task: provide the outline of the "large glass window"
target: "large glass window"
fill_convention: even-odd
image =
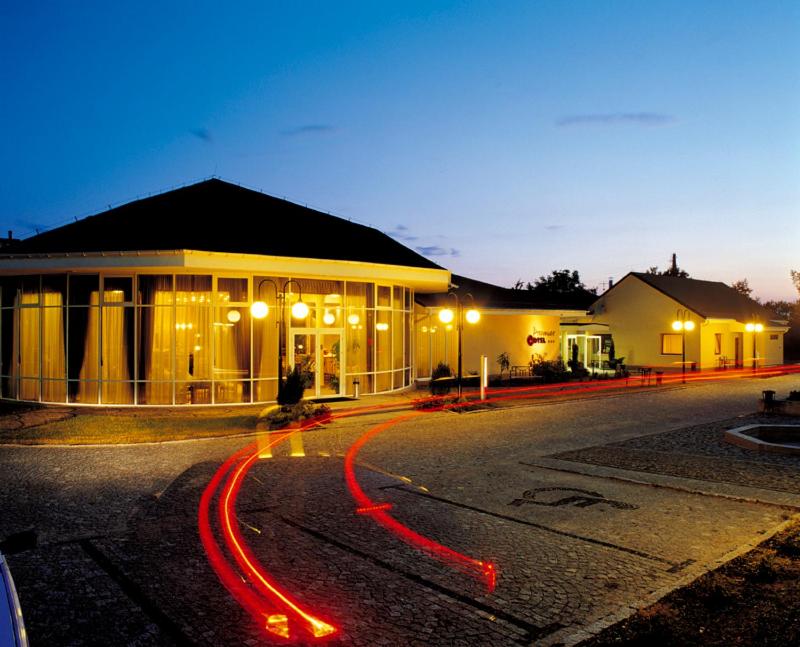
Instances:
[[[286,277],[276,277],[254,276],[253,281],[253,301],[264,301],[268,307],[267,315],[261,319],[252,318],[253,381],[253,401],[268,401],[275,400],[277,396],[278,356],[279,337],[280,329],[278,324],[280,317],[276,296],[286,282]]]
[[[49,402],[65,402],[67,398],[66,367],[66,319],[65,315],[66,293],[66,275],[46,275],[42,277],[41,312],[41,375],[42,379],[41,400]]]
[[[214,362],[213,377],[215,384],[215,402],[246,402],[250,400],[249,389],[250,367],[250,324],[249,309],[245,307],[217,306],[215,310],[213,325],[214,353]]]
[[[12,308],[3,308],[0,312],[0,374],[1,372],[0,381],[2,392],[2,397],[9,398],[17,398],[16,381],[13,376],[13,365],[15,361],[14,344],[14,326],[15,310]]]
[[[265,278],[277,284],[279,296],[288,277],[151,274],[128,275],[73,273],[0,278],[0,393],[7,398],[88,404],[139,404],[154,405],[264,402],[276,399],[279,339],[283,334],[283,374],[297,355],[288,338],[290,331],[315,340],[315,379],[323,396],[352,392],[354,379],[358,379],[362,394],[400,388],[409,384],[412,347],[410,321],[411,291],[401,286],[316,279],[294,278],[288,286],[285,302],[277,298],[274,286],[260,281]],[[249,307],[256,298],[268,303],[267,317],[254,320]],[[306,318],[294,318],[290,307],[301,298],[310,310]]]
[[[139,346],[138,357],[138,376],[137,401],[141,404],[173,404],[173,341],[175,336],[173,279],[172,275],[140,275],[138,279],[138,300],[139,304],[138,333]]]
[[[212,326],[213,344],[213,363],[212,378],[214,382],[214,403],[250,402],[251,329],[249,312],[248,279],[220,277],[217,280],[216,302]]]
[[[180,275],[176,277],[175,308],[175,352],[176,404],[208,404],[212,403],[211,388],[212,367],[211,330],[211,276]]]
[[[384,310],[376,310],[375,336],[376,368],[377,372],[376,381],[376,387],[377,391],[385,391],[392,389],[392,377],[391,373],[392,367],[392,337],[391,312]]]
[[[103,277],[103,301],[101,311],[101,353],[100,360],[101,400],[104,404],[133,404],[134,338],[133,277]]]

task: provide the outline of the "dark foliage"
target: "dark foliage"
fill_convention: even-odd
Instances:
[[[570,376],[562,360],[561,359],[553,360],[546,360],[542,358],[535,358],[530,363],[532,375],[537,376],[542,378],[542,382],[547,383],[551,383],[567,381]]]
[[[292,405],[297,403],[302,399],[305,388],[305,377],[300,367],[296,365],[287,376],[283,383],[280,385],[277,400],[280,405]]]
[[[445,395],[449,393],[452,385],[452,373],[449,365],[443,362],[440,362],[432,371],[430,383],[430,390],[432,395]]]
[[[578,271],[565,269],[563,270],[553,270],[549,276],[541,276],[536,280],[534,284],[527,283],[525,288],[534,292],[549,294],[566,294],[579,293],[588,289],[581,280]],[[590,293],[596,290],[589,290]]]
[[[677,256],[673,252],[672,256],[670,268],[660,272],[657,266],[649,267],[646,273],[655,275],[672,276],[682,278],[689,278],[690,276],[688,272],[678,267],[677,262]]]

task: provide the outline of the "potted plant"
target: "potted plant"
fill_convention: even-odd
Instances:
[[[509,372],[509,380],[510,378],[510,357],[508,352],[503,352],[498,355],[497,360],[496,360],[500,368],[500,378],[502,381],[502,376],[504,371]]]
[[[435,396],[440,395],[445,395],[449,393],[452,385],[452,373],[449,365],[443,362],[440,362],[433,370],[431,374],[430,385],[431,394]]]

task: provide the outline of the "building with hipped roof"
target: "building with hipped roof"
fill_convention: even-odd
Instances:
[[[787,322],[781,320],[768,309],[723,283],[672,276],[630,272],[592,303],[587,316],[562,321],[562,354],[569,358],[573,343],[578,346],[580,361],[588,366],[601,365],[608,361],[612,340],[615,358],[624,358],[626,365],[680,370],[683,360],[683,338],[686,342],[685,357],[688,368],[709,369],[778,365],[783,362],[783,336],[788,330]],[[692,330],[683,331],[672,327],[678,319],[692,321]]]
[[[490,373],[500,372],[496,360],[501,353],[507,353],[511,367],[527,367],[533,360],[557,360],[562,354],[560,339],[560,324],[564,319],[584,317],[590,305],[598,296],[592,292],[581,289],[565,294],[506,288],[453,274],[451,290],[467,308],[472,302],[479,308],[481,315],[480,321],[477,325],[463,324],[463,369],[465,374],[480,372],[480,355],[488,356]],[[438,312],[445,307],[453,308],[456,301],[446,293],[417,293],[414,319],[416,332],[416,366],[418,378],[428,378],[433,368],[441,361],[455,368],[457,361],[457,322],[443,324],[438,318]]]
[[[414,371],[412,314],[415,292],[447,291],[451,273],[375,229],[217,179],[212,179],[126,204],[6,246],[0,255],[0,396],[11,399],[82,404],[147,405],[218,404],[274,401],[279,374],[297,365],[303,369],[309,397],[335,397],[348,393],[357,379],[362,394],[390,391],[411,385]],[[251,317],[250,305],[259,300],[267,305],[263,319]],[[292,306],[301,301],[309,308],[306,317],[295,317]]]
[[[683,348],[670,326],[680,308],[688,311],[698,327],[686,336],[687,361],[704,368],[733,366],[782,363],[782,335],[788,328],[762,307],[721,283],[631,273],[600,297],[583,289],[564,294],[504,288],[454,274],[376,229],[214,178],[138,200],[19,241],[5,240],[0,251],[0,397],[15,400],[94,405],[186,405],[270,402],[276,398],[279,375],[299,366],[306,382],[306,398],[335,398],[359,392],[366,395],[402,389],[428,377],[440,360],[455,368],[457,361],[457,322],[442,323],[437,314],[457,297],[466,305],[475,304],[481,313],[480,323],[463,325],[464,373],[478,372],[480,355],[488,355],[490,372],[497,373],[496,356],[507,352],[511,365],[525,367],[534,359],[570,359],[577,348],[579,364],[591,369],[607,368],[612,346],[628,365],[675,367]],[[763,332],[748,332],[748,323],[763,325]]]

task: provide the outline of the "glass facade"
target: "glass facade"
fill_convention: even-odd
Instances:
[[[453,370],[457,365],[457,334],[454,323],[444,324],[438,318],[438,309],[429,310],[417,305],[414,317],[414,322],[416,333],[416,369],[418,378],[430,378],[433,369],[440,361],[448,364]]]
[[[273,276],[151,273],[138,275],[72,273],[0,277],[0,395],[4,398],[45,402],[120,405],[177,405],[267,402],[276,400],[278,367],[284,374],[297,364],[306,377],[306,398],[352,394],[357,379],[362,395],[408,387],[411,379],[413,293],[409,288],[397,285]],[[251,316],[250,305],[257,299],[268,303],[267,317],[259,320]],[[304,319],[293,318],[291,306],[301,298],[310,310]]]

